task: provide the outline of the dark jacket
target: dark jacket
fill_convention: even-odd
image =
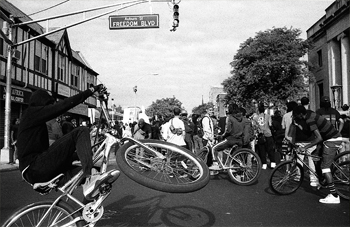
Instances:
[[[23,115],[19,127],[17,144],[19,161],[19,167],[22,172],[39,154],[45,152],[49,147],[49,143],[48,132],[46,122],[61,115],[67,111],[80,103],[93,94],[91,90],[89,89],[81,93],[58,102],[54,104],[54,98],[45,91],[41,90],[35,91],[32,95],[29,101],[29,107]]]

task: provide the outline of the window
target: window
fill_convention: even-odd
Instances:
[[[4,42],[3,38],[0,37],[0,55],[4,55]]]
[[[36,71],[40,71],[40,57],[36,55],[35,54],[34,63],[34,68]]]
[[[318,50],[320,51],[317,51],[318,62],[318,66],[321,67],[323,66],[322,51],[323,50]]]
[[[69,82],[69,78],[66,78],[66,70],[65,57],[59,54],[58,59],[57,77],[57,79],[63,82],[67,82],[67,79]]]
[[[36,41],[35,45],[35,49],[34,66],[34,70],[38,72],[40,72],[44,74],[47,74],[47,67],[48,51],[48,47],[47,47],[38,41]]]
[[[71,81],[71,85],[76,87],[79,88],[78,84],[80,72],[80,67],[73,64],[72,63],[72,68]]]

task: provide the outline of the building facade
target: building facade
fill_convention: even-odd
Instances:
[[[90,85],[96,85],[98,73],[93,70],[86,61],[80,52],[75,51],[71,49],[66,29],[31,41],[17,46],[12,56],[11,81],[11,119],[20,118],[23,112],[27,107],[31,93],[39,89],[49,91],[58,101],[76,94],[90,87]],[[5,0],[0,0],[0,7],[1,12],[0,21],[0,26],[5,31],[8,26],[4,17],[9,18],[11,14],[14,18],[14,25],[12,29],[13,39],[13,43],[17,44],[42,34],[46,32],[44,28],[37,23],[33,23],[16,27],[17,24],[32,20],[28,16],[15,6]],[[8,45],[5,41],[4,37],[0,36],[0,142],[2,148],[4,144],[5,106],[7,67],[7,55]],[[68,111],[67,115],[71,115],[77,122],[85,121],[89,120],[89,109],[96,109],[97,100],[93,97],[91,97],[82,104]]]
[[[311,65],[311,71],[314,76],[314,81],[310,82],[310,106],[313,111],[320,107],[320,98],[323,96],[329,96],[332,101],[332,106],[339,110],[344,103],[349,105],[350,95],[349,87],[350,85],[350,43],[349,39],[350,31],[350,0],[335,0],[329,7],[325,9],[326,14],[307,30],[307,36],[308,40],[313,42],[314,46],[308,53],[308,60]]]

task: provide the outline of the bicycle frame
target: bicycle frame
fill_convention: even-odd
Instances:
[[[222,170],[232,169],[236,169],[238,167],[230,166],[229,164],[230,160],[229,158],[233,159],[234,160],[241,165],[242,163],[238,160],[231,156],[231,153],[239,146],[235,145],[231,147],[233,148],[228,149],[228,148],[218,152],[215,154],[214,150],[217,145],[218,144],[214,145],[213,144],[211,141],[208,141],[208,143],[206,146],[211,153],[213,158],[214,156],[219,163],[219,164],[222,168]],[[224,159],[224,155],[226,155],[225,161]],[[221,155],[219,152],[222,152]]]
[[[302,164],[304,166],[319,179],[320,179],[321,175],[320,177],[316,172],[317,171],[312,170],[312,169],[305,161],[300,158],[298,154],[303,155],[307,157],[310,157],[315,158],[320,160],[323,158],[317,155],[309,154],[305,151],[306,152],[298,152],[294,146],[292,149],[292,151],[293,155],[292,160],[299,160]],[[345,176],[347,175],[343,172],[342,168],[339,167],[338,163],[334,162],[336,161],[334,159],[331,164],[336,168]],[[338,154],[341,148],[339,148],[337,152]],[[348,177],[347,180],[349,180]]]

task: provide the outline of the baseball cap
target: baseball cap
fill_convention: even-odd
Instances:
[[[330,100],[328,96],[324,96],[321,98],[321,102],[330,102]]]

